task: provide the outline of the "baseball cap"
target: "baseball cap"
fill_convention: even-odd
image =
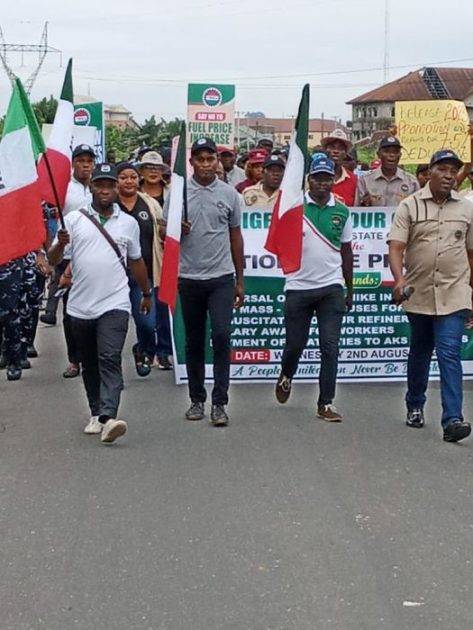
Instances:
[[[141,146],[136,150],[136,154],[139,160],[145,153],[146,153],[153,150],[152,149],[150,146]]]
[[[97,165],[96,165],[92,173],[91,180],[92,182],[98,180],[103,179],[107,179],[112,180],[116,182],[117,180],[117,172],[116,168],[112,165],[107,163],[102,163]]]
[[[148,151],[142,155],[141,160],[140,158],[139,166],[162,166],[164,163],[163,158],[158,152],[154,151]]]
[[[117,177],[123,171],[128,169],[137,172],[137,167],[135,162],[127,161],[122,161],[116,165],[116,173]]]
[[[311,160],[314,160],[315,158],[322,157],[328,157],[326,153],[321,151],[315,151],[315,152],[311,154]]]
[[[257,147],[258,148],[265,148],[265,145],[273,147],[274,145],[274,143],[272,139],[270,138],[261,138],[258,140]]]
[[[398,138],[397,138],[393,136],[389,136],[382,138],[379,144],[378,149],[378,150],[386,148],[393,147],[402,148],[402,146]]]
[[[248,161],[251,164],[264,164],[268,156],[268,154],[266,150],[262,149],[252,149],[251,151],[250,149]]]
[[[191,149],[191,156],[202,150],[206,150],[213,153],[217,153],[217,148],[215,142],[210,138],[204,137],[200,138],[193,143]]]
[[[280,166],[284,168],[286,167],[286,162],[278,155],[270,155],[265,161],[263,165],[265,169],[266,168],[272,166]]]
[[[452,150],[445,149],[435,152],[432,156],[429,165],[431,168],[435,164],[440,162],[449,160],[455,162],[459,168],[463,166],[463,162]]]
[[[348,139],[347,134],[343,130],[339,128],[335,128],[331,134],[321,139],[321,145],[324,149],[328,145],[334,142],[339,141],[344,144],[347,151],[352,147],[351,143]]]
[[[219,146],[217,147],[218,153],[219,155],[226,154],[230,154],[233,156],[237,155],[236,154],[235,150],[232,149],[228,147],[223,146]]]
[[[335,175],[335,164],[331,159],[323,155],[319,155],[313,159],[310,166],[309,175],[320,173],[327,173],[331,175]]]
[[[95,151],[94,150],[90,145],[84,144],[80,144],[75,147],[72,153],[72,160],[80,155],[87,154],[94,158],[96,157]]]
[[[416,175],[423,172],[427,171],[429,168],[429,164],[418,164],[416,168]]]

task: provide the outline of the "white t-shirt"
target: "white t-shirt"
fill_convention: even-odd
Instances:
[[[94,224],[77,210],[69,213],[65,218],[65,226],[70,235],[70,243],[65,250],[65,256],[71,259],[73,278],[67,305],[67,314],[82,319],[95,319],[109,311],[117,309],[131,312],[128,279],[126,272],[112,247]],[[113,213],[103,227],[112,237],[117,244],[124,259],[137,260],[141,257],[140,239],[138,222],[132,217],[121,211],[118,205],[114,204]],[[86,210],[98,220],[99,214],[89,205]]]
[[[92,203],[92,194],[89,186],[85,186],[72,176],[67,189],[63,211],[63,215],[66,216],[71,211],[86,207]]]
[[[333,284],[339,284],[344,286],[344,281],[342,269],[342,260],[340,250],[336,247],[316,229],[314,225],[304,215],[303,222],[303,237],[301,266],[299,270],[286,276],[285,290],[306,290],[323,288]],[[351,218],[347,219],[341,235],[341,243],[352,242],[352,225]],[[327,206],[333,207],[336,203],[332,193]],[[306,196],[307,202],[312,202],[307,192]]]

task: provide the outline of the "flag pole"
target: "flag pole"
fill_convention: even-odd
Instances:
[[[41,158],[44,159],[46,168],[53,192],[58,213],[59,217],[60,224],[62,229],[65,229],[65,226],[63,213],[59,199],[59,197],[56,186],[47,154],[46,151]]]
[[[188,211],[187,188],[187,153],[186,148],[187,150],[186,143],[186,124],[187,123],[183,122],[181,132],[181,138],[183,142],[184,148],[183,147],[185,158],[184,186],[183,189],[183,218],[185,222],[188,222]]]
[[[187,183],[186,178],[184,178],[183,193],[183,218],[185,222],[188,222],[188,212],[187,191]]]

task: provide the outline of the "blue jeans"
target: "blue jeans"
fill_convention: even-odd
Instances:
[[[156,311],[156,326],[157,342],[156,353],[158,357],[167,357],[172,354],[172,347],[171,332],[169,310],[168,305],[159,300],[159,287],[155,287]]]
[[[446,426],[450,420],[455,418],[463,419],[462,410],[463,394],[462,385],[461,344],[466,320],[468,316],[468,310],[462,310],[443,316],[436,316],[407,313],[410,325],[411,333],[410,348],[408,360],[408,390],[406,396],[406,403],[408,410],[417,409],[422,409],[425,404],[431,358],[435,347],[440,372],[442,413],[442,425]]]
[[[172,354],[172,348],[168,306],[158,300],[158,289],[152,292],[151,299],[151,311],[147,315],[140,313],[140,304],[142,296],[141,290],[133,278],[129,278],[130,294],[130,298],[132,309],[132,315],[136,326],[137,342],[137,350],[141,353],[145,353],[151,360],[156,356],[159,358],[168,356]]]

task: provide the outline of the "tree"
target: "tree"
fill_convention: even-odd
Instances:
[[[38,102],[32,103],[32,107],[40,127],[44,124],[53,124],[58,102],[52,95],[48,98],[45,97]],[[2,134],[5,116],[0,119],[0,138]]]
[[[183,121],[177,118],[168,122],[162,118],[158,123],[153,115],[142,124],[138,129],[132,128],[119,129],[112,126],[107,127],[106,134],[106,152],[111,150],[115,151],[118,159],[127,159],[134,150],[141,146],[146,145],[154,148],[158,148],[162,146],[168,146],[174,136],[178,135]]]
[[[39,101],[31,105],[34,111],[40,127],[44,124],[53,124],[55,115],[57,109],[58,101],[51,95],[49,99],[45,97]]]

